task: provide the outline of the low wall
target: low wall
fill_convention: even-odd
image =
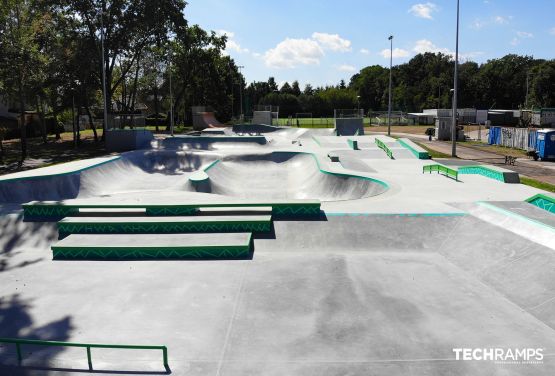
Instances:
[[[117,152],[141,149],[150,147],[150,143],[154,138],[150,131],[143,129],[113,129],[106,132],[106,150],[110,152]]]
[[[364,135],[363,118],[335,118],[335,128],[338,136],[345,136]]]

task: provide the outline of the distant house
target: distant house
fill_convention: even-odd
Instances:
[[[555,125],[555,108],[541,108],[543,109],[532,110],[532,117],[531,122],[533,126],[540,127],[550,127]]]

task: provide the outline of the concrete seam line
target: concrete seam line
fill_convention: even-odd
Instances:
[[[440,253],[446,243],[450,240],[450,237],[457,228],[459,227],[460,223],[466,216],[461,216],[456,222],[451,230],[447,235],[445,239],[437,249],[436,251],[439,255]]]
[[[222,350],[217,369],[216,376],[220,376],[222,367],[223,366],[225,354],[227,350],[229,339],[231,335],[232,328],[242,296],[242,292],[247,273],[247,270],[250,263],[246,263],[243,271],[239,285],[238,291],[236,296],[232,313],[226,333]]]
[[[555,300],[555,296],[551,298],[550,298],[543,302],[537,305],[527,309],[532,310],[533,310],[554,300]]]

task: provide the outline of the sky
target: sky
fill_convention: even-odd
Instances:
[[[393,65],[406,62],[418,53],[431,52],[455,53],[456,0],[283,0],[188,0],[185,15],[190,24],[199,24],[202,28],[229,36],[226,52],[241,66],[247,83],[266,80],[272,75],[279,84],[298,80],[302,87],[308,83],[314,86],[337,85],[342,78],[348,83],[351,76],[367,66],[376,64],[389,66],[390,43],[388,37],[393,34]],[[460,61],[471,60],[480,63],[512,53],[547,59],[555,59],[555,0],[460,0]]]

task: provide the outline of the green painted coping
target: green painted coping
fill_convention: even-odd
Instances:
[[[527,202],[531,204],[549,212],[555,214],[555,198],[544,194],[537,194],[525,200]]]
[[[73,174],[80,173],[87,170],[98,167],[102,165],[116,161],[121,159],[121,155],[107,161],[100,162],[96,164],[82,168],[77,170],[59,173],[46,175],[28,176],[24,177],[0,180],[0,184],[8,182],[12,182],[16,181],[25,180],[46,179],[47,178],[65,176]]]
[[[430,159],[428,152],[418,146],[408,139],[404,138],[401,138],[397,140],[401,145],[410,151],[414,155],[419,159]]]
[[[198,183],[201,182],[206,181],[210,178],[206,172],[220,162],[219,158],[206,167],[201,170],[193,172],[189,177],[189,180],[194,183]]]

